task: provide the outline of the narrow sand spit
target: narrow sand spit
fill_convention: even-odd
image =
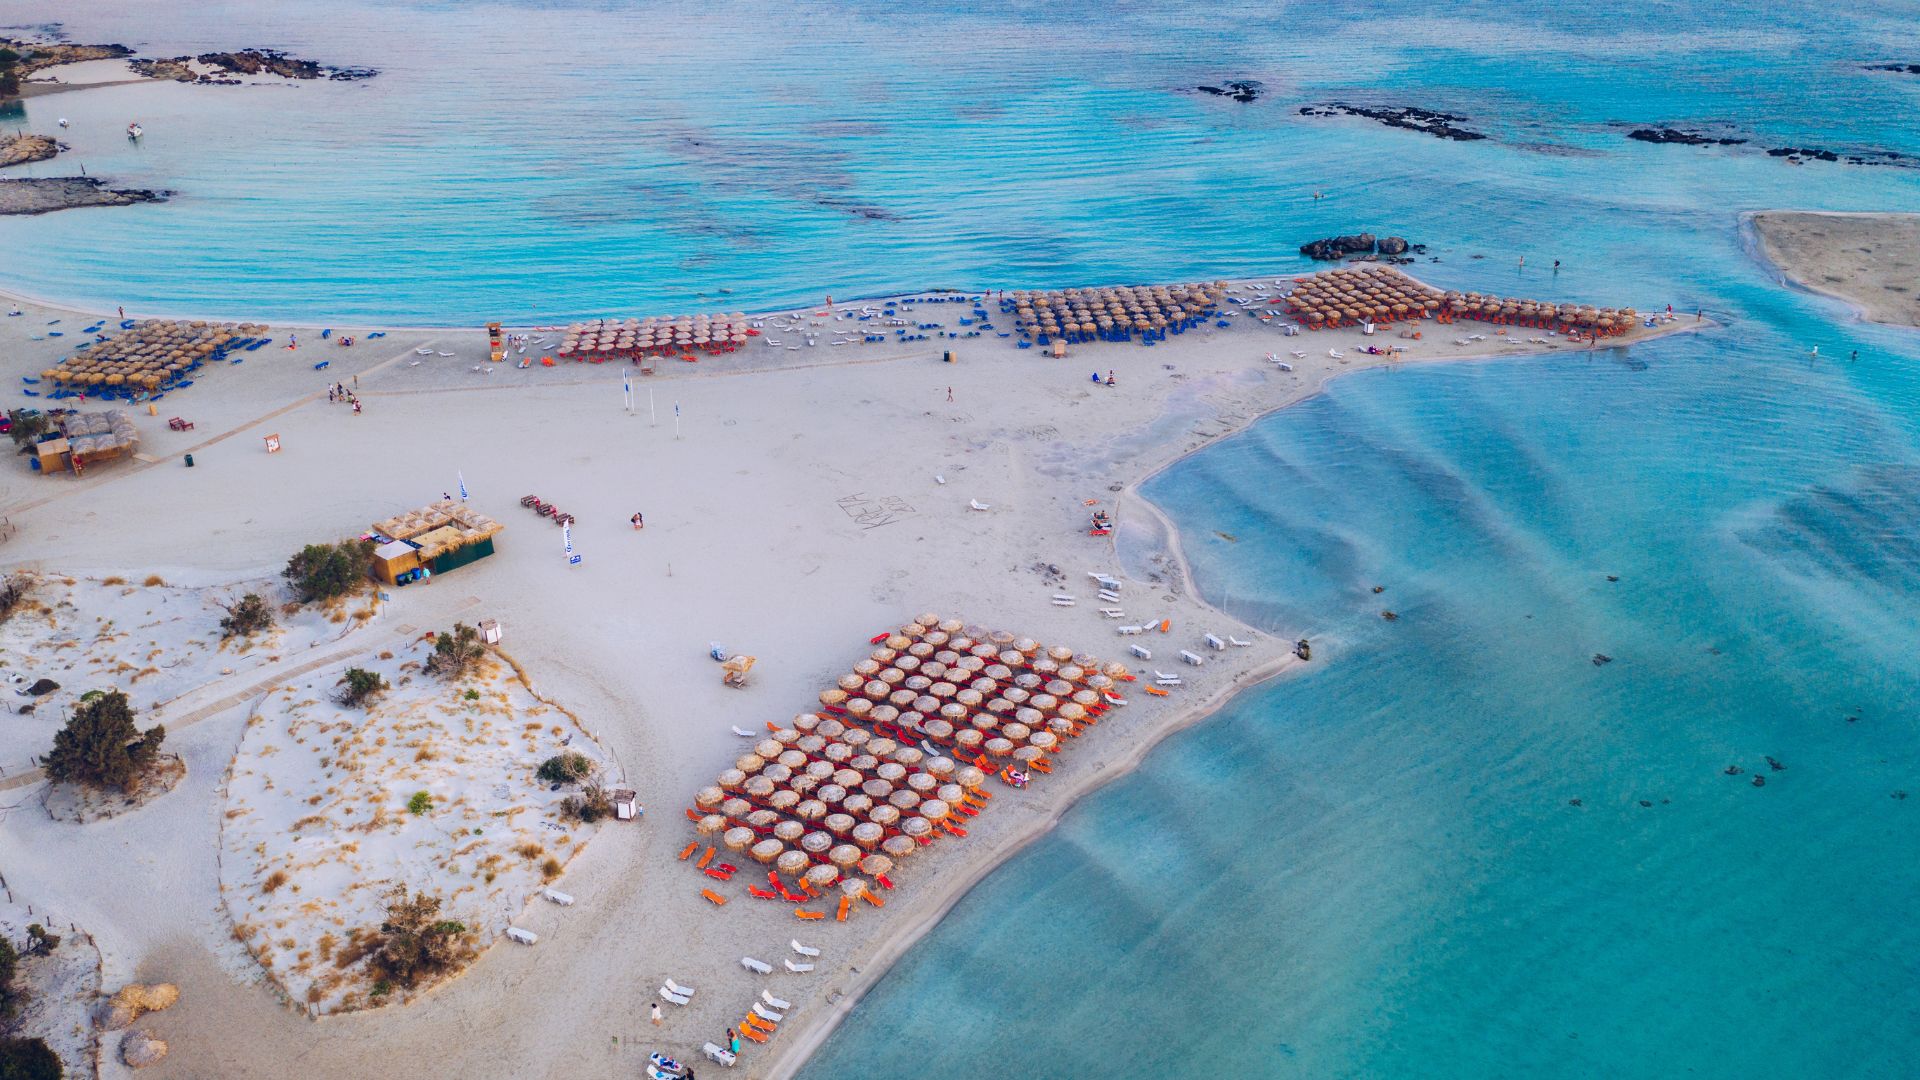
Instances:
[[[184,582],[210,583],[271,574],[301,543],[338,537],[466,483],[474,504],[506,525],[496,556],[394,593],[373,626],[340,644],[362,666],[418,629],[491,615],[543,698],[565,704],[629,770],[648,813],[639,823],[612,823],[558,880],[577,905],[534,904],[523,915],[539,944],[491,949],[464,977],[409,1005],[313,1021],[280,1007],[220,913],[221,776],[243,736],[250,701],[233,703],[168,739],[191,766],[180,790],[134,814],[78,832],[17,812],[0,832],[0,859],[16,892],[48,898],[97,934],[111,983],[135,976],[178,982],[183,1002],[152,1021],[179,1075],[272,1076],[296,1059],[304,1076],[364,1076],[410,1058],[470,1076],[631,1074],[656,1050],[693,1061],[766,990],[794,1005],[770,1044],[748,1046],[733,1076],[785,1075],[888,964],[981,876],[1056,819],[1072,799],[1126,771],[1156,740],[1281,667],[1297,627],[1247,627],[1197,599],[1170,526],[1136,494],[1137,480],[1352,371],[1410,362],[1558,353],[1574,363],[1688,324],[1641,330],[1593,349],[1552,336],[1543,345],[1468,323],[1412,341],[1342,329],[1290,338],[1244,316],[1154,345],[1086,344],[1053,361],[994,337],[832,346],[844,309],[782,319],[817,331],[813,347],[798,336],[636,380],[629,413],[616,367],[488,365],[480,331],[395,331],[386,339],[262,354],[139,417],[148,461],[95,470],[82,479],[14,476],[1,502],[20,532],[0,554],[52,560],[78,574],[126,573],[129,544],[90,526],[109,516],[156,523],[139,538],[139,561]],[[941,845],[902,870],[883,910],[864,906],[846,923],[798,923],[784,905],[741,897],[718,909],[699,896],[708,879],[675,858],[693,834],[681,810],[745,747],[731,727],[758,732],[809,708],[878,633],[928,610],[1125,658],[1125,645],[1085,584],[1090,570],[1121,577],[1127,621],[1172,620],[1172,633],[1151,635],[1152,667],[1183,667],[1186,684],[1165,700],[1143,696],[1079,741],[1044,782],[999,794],[962,843]],[[60,312],[30,305],[25,317],[0,321],[0,342],[36,369],[58,357],[57,342],[33,339]],[[754,976],[738,963],[747,954],[779,966],[793,937],[822,950],[813,973]],[[760,659],[745,690],[724,688],[706,649],[712,640]],[[1210,632],[1254,642],[1198,669],[1164,661]],[[566,562],[558,528],[517,505],[529,493],[572,513],[577,566]],[[698,992],[653,1028],[646,1007],[667,977]],[[358,374],[362,416],[326,403],[325,383]],[[1115,537],[1088,536],[1087,515],[1098,507],[1116,516]],[[1340,641],[1316,638],[1313,664],[1340,662]],[[1398,361],[1359,352],[1367,344],[1407,346]],[[197,431],[168,431],[168,415],[194,418]],[[1242,283],[1233,294],[1258,304],[1267,294]]]

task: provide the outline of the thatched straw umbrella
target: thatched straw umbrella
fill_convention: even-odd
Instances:
[[[791,843],[797,842],[804,834],[806,830],[804,825],[797,821],[789,819],[776,823],[773,827],[773,835],[784,842]]]
[[[722,838],[722,842],[729,850],[737,852],[744,851],[755,841],[755,834],[751,829],[744,827],[737,827],[727,830]]]
[[[754,776],[749,778],[743,788],[747,796],[752,799],[763,800],[772,794],[775,789],[774,782],[764,776]]]
[[[889,803],[904,812],[912,811],[922,799],[921,795],[910,789],[898,789],[889,796]]]
[[[954,781],[970,791],[977,790],[984,785],[986,778],[986,772],[974,766],[963,766],[954,773]]]
[[[727,799],[722,805],[720,812],[733,820],[741,820],[754,809],[753,805],[744,799],[736,797]]]
[[[903,819],[900,826],[901,832],[907,836],[918,839],[928,836],[933,830],[932,824],[922,817],[912,816]]]
[[[815,866],[808,870],[804,878],[807,883],[818,889],[826,889],[835,884],[840,878],[840,872],[835,866],[822,864]]]
[[[828,852],[827,857],[832,864],[843,871],[850,869],[857,864],[863,853],[858,847],[852,844],[838,844]]]
[[[922,772],[909,775],[906,779],[905,788],[924,796],[940,785],[941,779],[930,772]]]
[[[865,850],[870,852],[875,849],[884,837],[884,831],[881,826],[870,821],[857,823],[852,829],[851,836],[855,844]]]
[[[936,777],[948,777],[954,775],[957,763],[952,759],[944,756],[935,756],[926,760],[924,767],[926,772]]]
[[[868,813],[868,820],[885,828],[890,827],[897,823],[901,815],[900,809],[888,803],[881,803],[873,807]]]
[[[884,853],[896,860],[902,860],[917,852],[918,846],[911,837],[902,835],[896,835],[889,838],[882,843],[881,848]]]
[[[827,832],[820,830],[815,830],[807,833],[801,838],[800,846],[803,850],[815,856],[822,856],[833,844],[833,837]]]
[[[725,790],[737,790],[746,781],[746,773],[738,769],[729,769],[718,775],[717,782],[718,786]]]
[[[894,866],[894,860],[883,854],[871,854],[862,859],[858,865],[861,872],[874,877],[880,877],[890,872]]]
[[[696,825],[696,832],[703,837],[711,837],[724,831],[727,827],[727,819],[723,814],[707,814]]]
[[[837,707],[847,700],[848,695],[845,691],[834,689],[822,690],[818,696],[823,706],[830,707]]]
[[[711,810],[718,807],[724,800],[726,796],[722,789],[716,786],[710,786],[697,793],[695,799],[695,806],[703,810]]]
[[[853,827],[856,821],[851,815],[843,813],[832,813],[827,816],[822,823],[829,832],[838,837],[844,838]]]
[[[811,861],[806,853],[796,850],[789,850],[782,853],[776,861],[776,868],[779,872],[791,876],[803,874],[810,865]]]
[[[842,812],[857,817],[864,816],[873,805],[875,801],[873,797],[863,793],[851,794],[841,804]]]
[[[747,825],[757,831],[770,829],[777,821],[781,820],[781,815],[770,809],[761,808],[750,812],[745,820]]]
[[[763,864],[771,864],[786,848],[779,840],[768,838],[755,843],[750,850],[750,855],[754,860]]]
[[[828,813],[827,803],[818,799],[805,799],[794,808],[794,814],[804,821],[819,821]]]
[[[803,713],[795,716],[792,727],[804,733],[814,731],[822,719],[817,714],[809,713]]]
[[[836,770],[832,778],[832,783],[850,790],[857,788],[866,778],[859,772],[850,768],[843,767]]]

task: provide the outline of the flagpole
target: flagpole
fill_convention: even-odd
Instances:
[[[654,394],[653,389],[649,386],[650,426],[657,426],[657,410],[655,406]]]
[[[674,414],[675,422],[674,424],[676,441],[680,438],[680,406],[676,400],[674,407]]]

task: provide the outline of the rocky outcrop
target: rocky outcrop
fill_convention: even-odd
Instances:
[[[125,986],[100,1006],[96,1021],[103,1030],[118,1030],[128,1027],[142,1015],[167,1009],[178,1001],[179,993],[177,987],[169,983],[145,985],[136,983]]]
[[[1627,138],[1651,143],[1695,145],[1739,145],[1748,142],[1745,138],[1717,137],[1670,127],[1635,128],[1627,134]]]
[[[1363,233],[1316,240],[1300,247],[1301,253],[1312,259],[1326,261],[1338,261],[1349,257],[1378,255],[1389,256],[1401,256],[1410,251],[1420,253],[1425,251],[1424,245],[1411,244],[1401,237],[1388,237],[1377,240],[1373,234]]]
[[[133,55],[133,49],[117,44],[93,45],[79,45],[64,43],[39,43],[0,36],[0,48],[10,49],[20,56],[15,69],[22,77],[49,67],[91,60],[126,58]]]
[[[168,1050],[168,1044],[150,1031],[141,1029],[129,1033],[122,1041],[120,1051],[122,1060],[129,1068],[138,1069],[156,1064],[166,1057]]]
[[[1227,98],[1242,103],[1252,103],[1264,94],[1265,89],[1263,84],[1254,80],[1234,80],[1218,85],[1203,85],[1192,88],[1192,92]]]
[[[247,49],[234,52],[210,52],[197,55],[134,60],[131,65],[136,72],[150,78],[205,84],[236,84],[239,80],[233,76],[271,75],[294,80],[326,79],[344,81],[369,78],[378,73],[374,69],[333,67],[291,56],[282,51],[269,49]]]
[[[1869,71],[1881,71],[1907,74],[1920,75],[1920,63],[1888,62],[1890,63],[1864,64],[1863,69]]]
[[[0,179],[0,215],[33,215],[74,208],[97,206],[122,206],[146,202],[165,201],[171,193],[166,191],[108,188],[101,179],[89,177]]]
[[[1438,138],[1468,141],[1487,139],[1485,134],[1459,126],[1467,117],[1408,106],[1379,107],[1354,105],[1342,102],[1330,102],[1319,105],[1300,107],[1299,114],[1305,116],[1357,116],[1372,119],[1387,126],[1422,132]]]
[[[50,137],[32,134],[22,134],[13,136],[0,135],[0,168],[27,163],[51,159],[66,147]]]

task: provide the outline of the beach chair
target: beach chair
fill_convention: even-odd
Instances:
[[[754,738],[757,733],[742,729],[735,724],[731,729],[735,735],[744,738]]]
[[[969,506],[971,510],[978,511],[987,511],[991,509],[990,504],[985,504],[975,499],[969,501]]]
[[[696,992],[694,988],[683,986],[677,983],[669,977],[664,981],[664,987],[677,995],[690,999]]]
[[[709,1042],[703,1045],[702,1052],[707,1058],[728,1067],[734,1067],[736,1060],[735,1054],[713,1043]]]
[[[766,975],[773,973],[772,966],[764,962],[744,955],[741,959],[742,966],[759,974]]]
[[[755,1028],[743,1023],[737,1030],[740,1035],[762,1045],[767,1042],[771,1032]]]
[[[806,946],[795,940],[790,940],[790,945],[794,952],[800,955],[811,958],[817,958],[820,954],[820,949]]]
[[[790,973],[799,974],[807,973],[814,970],[814,965],[810,964],[797,964],[790,960],[783,960],[784,965]]]
[[[773,996],[770,990],[763,990],[760,998],[770,1007],[784,1012],[791,1011],[793,1005],[789,1002]]]
[[[701,896],[716,906],[724,906],[727,902],[726,898],[707,889],[701,889]]]
[[[800,908],[796,908],[794,914],[796,918],[805,921],[817,920],[825,917],[823,913]]]
[[[691,999],[674,993],[663,985],[658,991],[659,996],[670,1003],[680,1006],[687,1006]]]
[[[1250,647],[1253,643],[1250,641],[1242,640],[1229,634],[1227,639],[1229,644],[1234,647]]]
[[[843,895],[839,900],[837,913],[835,918],[837,922],[846,923],[852,903],[852,897]]]
[[[784,1013],[776,1011],[759,1002],[754,1002],[751,1007],[753,1015],[777,1024],[784,1019]]]

